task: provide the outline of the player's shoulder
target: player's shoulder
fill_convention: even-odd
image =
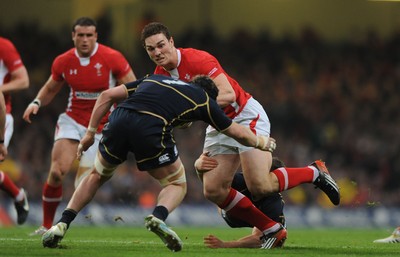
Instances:
[[[97,52],[102,55],[122,55],[120,51],[113,48],[99,43],[98,45],[98,49]]]
[[[183,58],[189,58],[193,60],[196,59],[202,60],[200,59],[214,58],[211,54],[203,50],[201,50],[193,48],[179,48],[179,49],[181,52]]]
[[[66,60],[72,58],[77,58],[75,52],[75,48],[72,48],[62,53],[57,56],[56,55],[55,61],[61,61]]]
[[[15,49],[15,47],[13,43],[12,44],[11,40],[8,39],[3,37],[0,37],[0,49]]]
[[[9,39],[2,37],[0,37],[0,43],[1,45],[6,44],[12,44],[12,43]]]

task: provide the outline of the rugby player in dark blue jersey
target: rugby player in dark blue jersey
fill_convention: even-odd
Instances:
[[[134,153],[139,170],[146,171],[162,185],[163,189],[159,193],[157,205],[151,214],[145,218],[145,226],[159,237],[171,251],[180,251],[182,247],[182,242],[178,235],[164,223],[167,217],[182,201],[186,193],[186,183],[185,170],[180,159],[173,135],[173,128],[195,121],[203,121],[209,124],[219,131],[235,139],[241,144],[272,152],[276,148],[275,141],[271,138],[254,134],[250,129],[234,122],[226,116],[215,100],[218,94],[218,89],[210,78],[205,76],[199,76],[189,83],[161,75],[151,75],[133,82],[121,85],[102,92],[98,98],[94,107],[86,134],[80,142],[77,155],[79,160],[82,153],[94,143],[94,137],[101,120],[114,103],[120,103],[109,117],[109,121],[104,128],[92,172],[78,186],[57,224],[51,227],[42,237],[42,242],[45,247],[57,247],[64,236],[70,224],[75,218],[80,210],[90,202],[100,186],[110,179],[117,167],[127,159],[128,152]],[[268,218],[261,211],[255,208],[247,197],[243,195],[243,200],[248,208],[250,214],[259,219]]]

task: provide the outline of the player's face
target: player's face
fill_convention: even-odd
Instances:
[[[79,55],[79,56],[84,57],[89,57],[92,53],[94,49],[95,45],[97,41],[97,35],[96,28],[93,26],[83,26],[77,25],[74,32],[72,32],[72,39]]]
[[[161,34],[156,34],[149,37],[145,39],[145,48],[151,60],[155,61],[155,64],[163,67],[168,70],[173,69],[177,67],[177,61],[178,63],[176,51],[172,37],[168,40],[163,33],[159,33]]]

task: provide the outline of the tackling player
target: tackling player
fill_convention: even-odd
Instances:
[[[182,241],[176,233],[165,225],[165,221],[170,213],[180,204],[186,193],[186,182],[185,169],[180,159],[173,135],[173,128],[192,121],[201,120],[209,124],[219,131],[247,146],[252,146],[264,151],[273,151],[275,146],[267,137],[254,135],[249,128],[239,125],[226,116],[217,104],[215,100],[218,94],[218,89],[210,78],[204,76],[196,78],[191,84],[175,79],[160,75],[154,75],[107,90],[100,95],[93,110],[88,129],[78,148],[78,157],[94,143],[94,134],[97,130],[101,120],[115,102],[121,102],[109,117],[109,121],[103,130],[103,135],[92,171],[81,183],[75,191],[59,222],[46,232],[42,238],[42,242],[45,247],[57,247],[60,241],[64,236],[70,224],[75,218],[78,212],[91,201],[99,187],[111,178],[116,168],[127,159],[128,152],[134,152],[139,170],[146,171],[159,182],[162,187],[158,197],[158,201],[153,213],[145,218],[145,226],[162,240],[171,251],[180,251],[182,247]],[[255,218],[264,214],[256,208],[247,212]],[[251,206],[250,200],[244,195],[242,201]]]
[[[340,201],[340,193],[337,185],[330,175],[323,161],[316,161],[308,166],[300,168],[288,168],[278,169],[265,175],[265,171],[269,171],[272,163],[272,153],[260,151],[253,147],[243,146],[209,126],[206,132],[204,151],[217,160],[220,165],[216,166],[213,171],[204,174],[203,179],[204,196],[220,208],[239,216],[243,221],[257,223],[264,233],[263,248],[273,248],[280,245],[286,236],[286,230],[282,225],[266,216],[264,218],[256,219],[248,216],[248,209],[253,207],[244,206],[240,201],[242,194],[230,187],[236,170],[241,166],[249,189],[256,201],[273,192],[280,192],[304,183],[312,183],[318,187],[327,194],[333,204],[338,205]],[[154,22],[146,25],[142,31],[141,41],[151,60],[157,65],[154,73],[166,75],[186,81],[191,81],[196,75],[207,75],[211,77],[217,86],[220,93],[217,99],[218,104],[224,109],[226,115],[238,123],[249,128],[257,135],[270,136],[270,123],[267,115],[260,103],[241,87],[238,82],[226,73],[216,58],[207,52],[191,48],[176,48],[172,37],[167,27],[160,23]]]

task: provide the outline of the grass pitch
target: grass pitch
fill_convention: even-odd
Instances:
[[[41,243],[41,237],[32,237],[28,235],[36,227],[21,226],[23,227],[0,228],[0,257],[6,257],[63,256],[80,257],[84,256],[107,257],[116,256],[120,257],[127,256],[149,257],[168,256],[202,257],[207,256],[229,257],[244,256],[300,256],[304,257],[323,256],[358,256],[362,257],[369,256],[400,256],[400,244],[377,244],[371,242],[375,239],[385,237],[391,233],[392,229],[379,230],[367,229],[288,229],[288,239],[285,244],[284,248],[268,250],[254,249],[209,249],[203,245],[203,237],[208,234],[213,234],[223,239],[236,239],[249,234],[251,229],[233,229],[226,227],[209,228],[187,227],[178,227],[174,229],[180,236],[184,243],[182,251],[175,253],[169,251],[157,236],[142,227],[76,227],[72,225],[58,248],[52,249],[43,247]]]

